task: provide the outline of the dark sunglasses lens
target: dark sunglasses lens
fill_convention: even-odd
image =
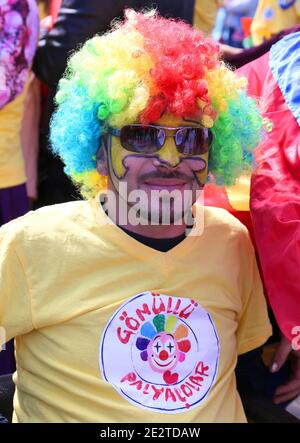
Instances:
[[[124,148],[129,151],[138,153],[151,154],[157,152],[162,146],[164,141],[162,136],[163,134],[158,128],[142,126],[126,125],[121,130],[121,143]]]
[[[205,128],[183,128],[178,130],[176,134],[176,145],[178,150],[181,154],[189,156],[194,155],[201,155],[207,152],[211,145],[212,139],[212,135],[210,130]]]

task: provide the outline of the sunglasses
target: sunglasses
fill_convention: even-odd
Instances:
[[[167,137],[172,136],[174,139],[177,150],[181,155],[190,156],[201,155],[208,152],[212,142],[212,134],[209,129],[201,127],[180,127],[176,128],[148,125],[148,126],[136,124],[126,125],[120,129],[108,128],[108,133],[115,136],[119,137],[122,147],[131,152],[143,154],[153,154],[158,152],[163,146]]]

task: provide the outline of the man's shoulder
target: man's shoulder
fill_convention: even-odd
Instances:
[[[222,230],[228,233],[230,232],[235,233],[247,234],[248,232],[247,228],[234,216],[226,210],[222,208],[220,208],[209,206],[204,206],[204,224],[205,228],[213,228],[217,229]]]
[[[0,228],[0,238],[6,236],[16,239],[26,238],[32,240],[48,236],[52,233],[56,233],[56,235],[69,233],[73,225],[85,225],[93,216],[92,207],[89,201],[82,201],[84,200],[46,206],[29,212],[23,216],[11,221]]]
[[[216,245],[221,251],[221,244],[224,251],[228,257],[231,254],[238,254],[239,260],[243,257],[248,261],[252,257],[253,251],[253,245],[247,227],[242,223],[233,215],[225,209],[214,207],[205,207],[204,212],[204,236],[211,246]]]

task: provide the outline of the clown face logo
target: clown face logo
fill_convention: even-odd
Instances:
[[[162,413],[179,413],[195,407],[206,399],[216,375],[219,355],[219,341],[211,319],[208,313],[193,300],[182,298],[177,298],[155,293],[145,292],[131,299],[116,312],[104,330],[100,346],[100,366],[103,378],[114,386],[117,391],[127,400],[139,407]],[[121,360],[121,365],[115,364]]]
[[[180,362],[185,361],[185,355],[191,348],[191,344],[189,340],[185,339],[188,335],[188,328],[182,324],[173,331],[178,320],[175,316],[167,316],[159,314],[153,318],[153,323],[148,322],[142,326],[141,331],[142,337],[137,337],[136,346],[141,352],[140,356],[143,361],[148,361],[150,368],[154,371],[161,373],[166,384],[175,384],[178,380],[178,373],[170,373]]]

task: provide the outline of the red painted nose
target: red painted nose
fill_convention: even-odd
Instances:
[[[164,350],[160,352],[159,355],[160,360],[164,360],[163,361],[168,359],[169,356],[167,351]]]

